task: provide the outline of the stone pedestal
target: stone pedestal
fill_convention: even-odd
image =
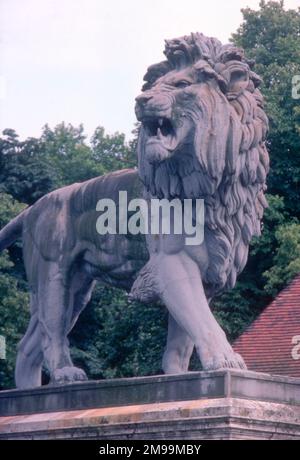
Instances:
[[[0,392],[0,439],[96,439],[100,440],[125,439],[171,440],[198,439],[300,439],[300,379],[251,372],[222,370],[213,372],[201,372],[170,376],[160,376],[76,383],[63,386],[50,386],[29,390],[13,390]]]

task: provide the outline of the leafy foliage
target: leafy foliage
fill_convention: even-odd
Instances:
[[[293,223],[288,225],[286,224],[279,226],[275,234],[278,245],[274,259],[274,265],[263,274],[267,280],[265,287],[267,292],[274,296],[282,287],[292,280],[295,275],[300,272],[300,223]]]
[[[272,1],[268,2],[261,1],[259,10],[255,11],[248,8],[242,10],[244,21],[233,38],[234,42],[245,49],[246,55],[256,60],[255,70],[263,79],[263,84],[261,89],[266,101],[266,111],[270,120],[270,132],[268,137],[271,160],[271,169],[269,177],[269,192],[284,197],[286,209],[294,216],[300,217],[299,187],[300,183],[300,138],[297,126],[299,127],[299,100],[292,99],[292,77],[300,73],[300,10],[285,10],[283,1],[277,2]]]
[[[167,319],[166,309],[162,306],[152,305],[146,307],[141,304],[128,302],[126,294],[120,290],[98,285],[91,302],[80,318],[72,334],[71,339],[74,360],[86,370],[88,374],[94,378],[102,378],[123,377],[161,373],[161,359],[164,344]]]
[[[47,160],[42,154],[42,144],[39,139],[29,138],[22,142],[20,141],[18,136],[14,130],[8,129],[3,131],[3,135],[0,141],[0,192],[4,192],[12,195],[15,199],[25,203],[32,204],[44,194],[49,192],[55,187],[54,172]]]
[[[29,318],[29,298],[28,294],[25,290],[26,286],[24,282],[20,281],[14,265],[6,250],[0,256],[0,335],[4,336],[6,341],[6,360],[0,360],[0,390],[4,388],[13,386],[14,364],[15,364],[17,344],[23,334]],[[24,206],[18,203],[10,196],[6,194],[0,193],[0,227],[6,224],[12,217],[20,212]]]

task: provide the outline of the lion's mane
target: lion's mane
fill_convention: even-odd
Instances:
[[[199,112],[192,114],[195,125],[192,154],[190,158],[181,157],[182,161],[171,158],[156,165],[149,164],[144,154],[144,140],[143,129],[140,133],[138,147],[140,176],[146,188],[155,197],[205,198],[205,240],[209,257],[209,267],[203,279],[206,292],[209,297],[235,285],[237,276],[246,264],[250,239],[255,235],[260,235],[263,212],[267,204],[264,194],[269,164],[269,158],[265,143],[265,139],[268,128],[268,121],[263,106],[263,99],[258,87],[262,80],[252,71],[254,62],[246,59],[242,50],[232,45],[222,45],[217,39],[209,38],[199,33],[166,42],[165,53],[167,60],[149,67],[145,79],[144,91],[150,89],[158,78],[171,71],[199,63],[203,73],[203,78],[215,80],[216,84],[199,108]],[[237,85],[240,75],[244,75],[244,84]],[[198,120],[201,108],[201,122]]]

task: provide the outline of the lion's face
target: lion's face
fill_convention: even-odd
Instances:
[[[241,121],[234,108],[230,103],[230,97],[236,98],[246,91],[249,85],[249,67],[240,61],[232,61],[226,69],[228,82],[205,60],[200,59],[193,63],[178,69],[172,69],[154,81],[152,85],[136,98],[136,115],[141,124],[139,156],[140,156],[140,172],[155,193],[162,197],[179,196],[190,197],[198,197],[213,193],[220,182],[226,165],[227,147],[227,138],[240,137],[243,129]],[[166,167],[175,172],[180,182],[180,186],[175,185],[165,192],[157,190],[162,179],[161,172]],[[232,119],[235,126],[235,134],[229,130]],[[198,171],[193,180],[188,177],[193,170]],[[235,151],[236,161],[239,162],[238,151]]]
[[[180,71],[174,70],[169,72],[165,75],[157,80],[151,89],[147,90],[137,97],[136,102],[136,114],[138,119],[142,124],[145,146],[145,154],[149,163],[154,163],[166,160],[185,147],[192,141],[195,124],[194,116],[197,108],[197,102],[201,95],[201,84],[198,80],[196,70],[193,66]]]

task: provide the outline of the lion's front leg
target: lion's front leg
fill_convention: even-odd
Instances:
[[[246,369],[246,366],[241,356],[234,352],[226,337],[224,332],[219,325],[211,312],[205,295],[199,270],[197,264],[185,253],[182,251],[175,255],[168,255],[162,254],[157,265],[159,289],[161,298],[179,327],[187,334],[195,345],[196,349],[204,370],[213,370],[223,368],[231,368]],[[172,354],[169,352],[170,360],[166,367],[166,356],[164,366],[167,372],[169,372],[168,367],[172,372]],[[186,348],[186,341],[182,341],[182,347]],[[176,347],[178,347],[179,342],[175,340]],[[170,345],[169,351],[173,349]]]

